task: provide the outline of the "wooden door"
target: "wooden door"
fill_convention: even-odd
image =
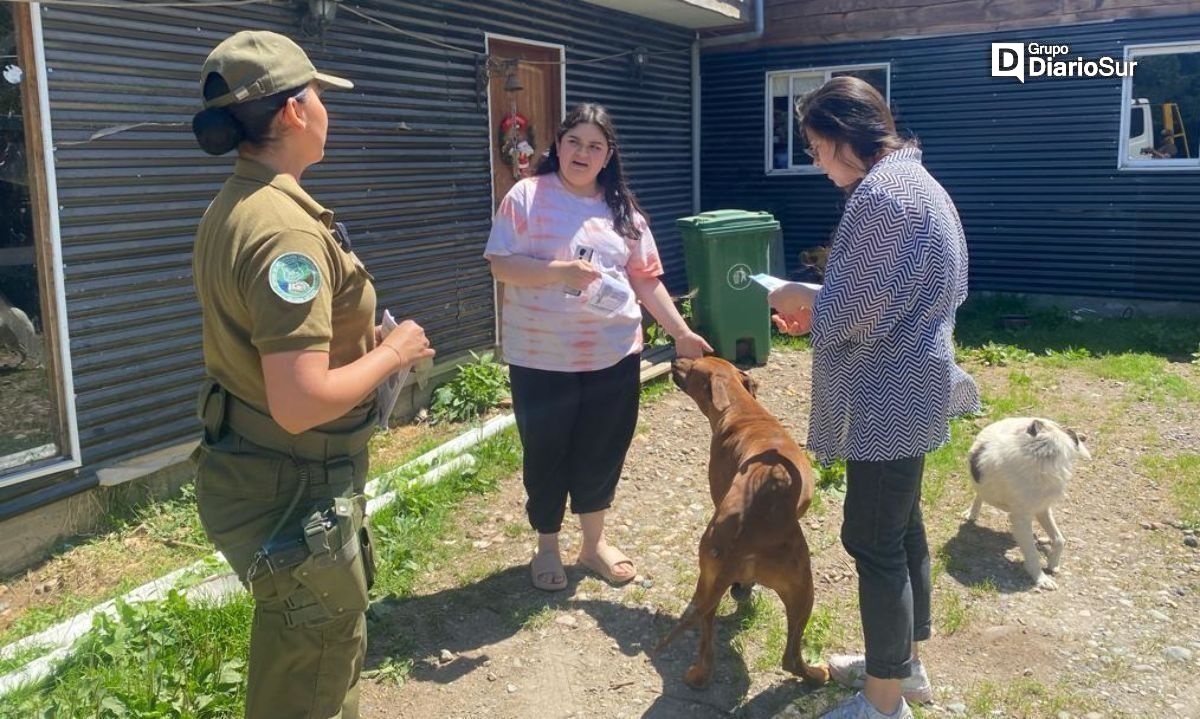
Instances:
[[[560,48],[535,45],[489,37],[488,52],[490,57],[489,104],[490,129],[492,133],[493,209],[520,178],[513,173],[521,158],[514,159],[509,151],[516,143],[507,143],[501,127],[507,117],[510,126],[521,123],[511,116],[518,115],[528,122],[528,129],[515,132],[515,140],[530,139],[533,152],[526,170],[517,173],[527,176],[533,173],[542,154],[547,151],[562,120],[562,52]],[[507,78],[511,72],[515,75],[523,89],[516,91],[506,91]]]

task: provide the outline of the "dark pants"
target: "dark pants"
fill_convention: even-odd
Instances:
[[[844,547],[855,560],[858,571],[860,610],[865,640],[866,671],[868,675],[883,679],[898,679],[911,676],[911,642],[927,640],[931,634],[930,611],[930,560],[920,504],[924,456],[913,458],[875,462],[851,461],[847,462],[847,487],[841,536]]]
[[[363,612],[309,621],[294,621],[293,607],[303,605],[301,587],[289,573],[281,572],[277,583],[254,589],[255,607],[251,631],[246,706],[246,719],[355,719],[358,715],[359,678],[366,651],[366,624]],[[203,443],[198,454],[196,489],[199,514],[207,535],[245,583],[256,553],[295,497],[300,483],[296,462],[286,456],[274,454],[252,444],[231,432],[214,445]],[[308,492],[303,492],[286,528],[291,529],[301,522],[301,515],[318,497],[310,491],[327,480],[319,464],[308,468]],[[368,454],[364,451],[354,456],[352,484],[339,494],[349,495],[361,493],[368,467]]]
[[[638,418],[640,356],[634,353],[609,368],[585,372],[558,372],[510,366],[513,407],[519,434],[524,447],[523,478],[528,497],[526,508],[531,526],[540,533],[555,533],[560,531],[568,497],[572,513],[581,514],[607,509],[611,504]]]

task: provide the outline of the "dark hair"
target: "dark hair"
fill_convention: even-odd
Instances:
[[[883,96],[868,82],[852,76],[838,76],[802,98],[797,104],[796,112],[799,125],[820,137],[848,147],[864,164],[868,170],[884,155],[894,150],[919,146],[915,139],[902,137],[898,134],[893,116]]]
[[[618,141],[614,124],[606,108],[596,103],[582,103],[573,109],[560,126],[547,154],[540,161],[536,171],[537,176],[556,172],[561,168],[556,146],[568,131],[581,124],[593,124],[602,131],[610,148],[611,156],[597,177],[597,182],[602,189],[604,198],[612,216],[614,228],[619,236],[631,241],[638,241],[641,236],[634,218],[639,213],[648,224],[648,218],[629,187],[624,173]]]
[[[268,145],[273,140],[272,127],[274,119],[290,98],[295,97],[302,103],[307,84],[260,98],[232,105],[204,109],[194,116],[192,124],[193,132],[200,147],[207,153],[213,155],[225,154],[243,142],[258,148]],[[203,89],[204,99],[209,100],[229,93],[230,89],[224,78],[218,73],[211,73],[206,77]]]

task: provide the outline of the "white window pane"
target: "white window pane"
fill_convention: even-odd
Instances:
[[[789,85],[789,77],[786,75],[775,75],[772,79],[772,97],[779,97],[788,95]]]

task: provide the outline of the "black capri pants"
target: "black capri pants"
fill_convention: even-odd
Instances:
[[[640,386],[640,353],[628,355],[613,366],[596,371],[560,372],[510,365],[512,398],[517,427],[523,446],[523,480],[527,493],[526,509],[530,524],[537,532],[547,534],[560,532],[568,497],[572,512],[580,515],[610,508],[637,422]]]

